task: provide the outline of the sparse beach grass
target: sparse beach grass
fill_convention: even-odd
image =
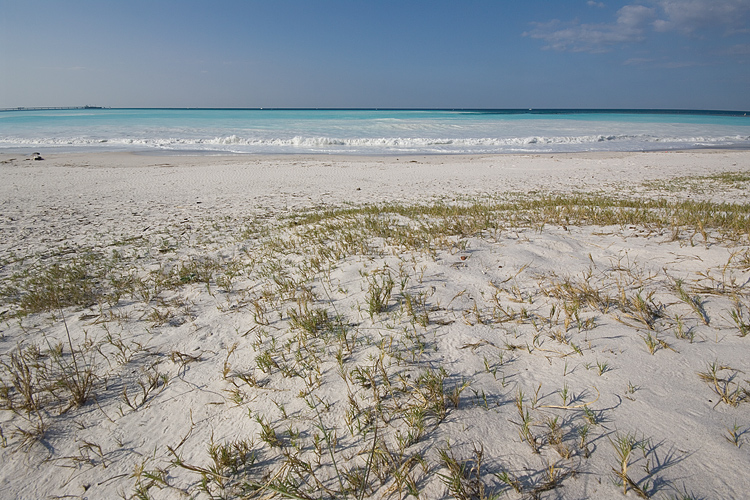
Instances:
[[[29,254],[3,255],[0,284],[3,327],[0,348],[0,452],[6,465],[32,461],[69,469],[57,486],[67,496],[117,491],[123,498],[567,498],[566,491],[647,498],[712,497],[711,486],[693,480],[685,471],[710,458],[690,438],[686,411],[700,413],[702,439],[727,453],[745,452],[750,384],[747,360],[750,296],[750,205],[698,199],[665,200],[659,194],[669,183],[648,183],[637,196],[583,193],[554,195],[520,193],[425,203],[324,207],[262,220],[211,217],[189,231],[168,224],[152,233],[111,240],[99,234],[77,244]],[[750,178],[743,172],[679,179],[687,193],[747,185]],[[747,482],[742,477],[725,477],[721,482]]]

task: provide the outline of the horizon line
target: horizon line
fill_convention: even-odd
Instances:
[[[86,105],[82,106],[21,106],[0,108],[0,111],[42,111],[65,110],[151,110],[242,111],[442,111],[520,114],[547,114],[626,113],[677,114],[711,114],[745,116],[750,110],[731,109],[673,108],[517,108],[493,108],[427,107],[114,107]]]

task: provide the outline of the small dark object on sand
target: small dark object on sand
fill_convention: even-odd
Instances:
[[[36,152],[32,154],[33,160],[37,161],[44,160],[44,158],[37,152]]]

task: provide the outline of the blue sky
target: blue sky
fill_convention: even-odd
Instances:
[[[0,0],[0,107],[29,106],[95,105],[117,107],[429,107],[500,108],[684,108],[750,110],[750,0],[632,0],[628,1],[546,0],[361,1],[357,0],[214,0],[210,1],[110,0]]]

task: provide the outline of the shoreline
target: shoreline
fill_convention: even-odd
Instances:
[[[687,146],[683,148],[665,149],[656,148],[652,149],[628,150],[582,151],[523,151],[487,153],[448,153],[399,152],[375,154],[366,153],[306,152],[260,153],[237,152],[214,150],[174,150],[164,149],[120,150],[66,150],[54,147],[39,146],[35,148],[30,147],[4,148],[0,150],[0,157],[21,156],[32,156],[33,152],[38,152],[45,156],[118,155],[126,155],[164,157],[249,157],[275,158],[296,157],[318,157],[351,159],[356,158],[384,158],[420,156],[431,157],[448,157],[520,156],[535,155],[545,156],[554,155],[606,155],[662,153],[701,152],[720,151],[746,151],[750,150],[746,145],[715,145],[713,146]]]
[[[701,150],[673,152],[602,153],[448,156],[444,155],[386,156],[377,157],[300,155],[246,156],[147,156],[130,153],[113,153],[47,155],[42,162],[15,155],[0,155],[0,169],[6,181],[0,188],[0,195],[6,204],[19,192],[29,200],[37,199],[41,205],[55,200],[76,205],[83,199],[98,203],[112,199],[111,205],[129,202],[128,190],[135,190],[153,201],[184,205],[203,197],[222,207],[237,209],[252,203],[272,208],[310,206],[328,203],[372,203],[402,200],[422,201],[497,193],[540,191],[600,190],[604,186],[636,184],[651,179],[702,175],[746,168],[750,165],[750,150]]]
[[[434,158],[443,158],[504,157],[551,156],[560,155],[585,157],[589,156],[616,157],[624,155],[673,154],[707,153],[728,151],[747,152],[750,148],[739,146],[698,146],[679,149],[627,150],[589,151],[518,152],[498,153],[406,153],[372,154],[304,153],[239,153],[218,151],[212,152],[201,150],[168,150],[150,149],[127,151],[67,151],[57,152],[53,149],[46,150],[46,155],[54,158],[67,157],[100,156],[141,156],[204,158],[243,158],[248,159],[259,158],[270,159],[297,158],[358,159],[392,159],[402,156],[406,157],[419,156]],[[12,151],[0,150],[0,160],[6,160],[12,157],[30,157],[38,150],[28,147],[24,147]]]

